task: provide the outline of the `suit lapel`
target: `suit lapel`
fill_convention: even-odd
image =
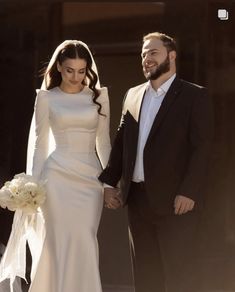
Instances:
[[[140,114],[143,100],[145,91],[148,83],[144,83],[141,87],[133,91],[131,95],[128,103],[127,104],[127,108],[130,113],[137,123],[139,123],[140,118]]]
[[[182,83],[179,78],[176,77],[172,83],[164,98],[160,108],[155,118],[151,129],[146,144],[150,141],[154,134],[166,115],[169,109],[173,103],[176,99],[181,89]]]

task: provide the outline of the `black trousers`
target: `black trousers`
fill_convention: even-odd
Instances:
[[[198,271],[196,263],[197,255],[196,251],[197,247],[197,238],[198,216],[196,212],[189,212],[183,215],[174,215],[172,210],[172,214],[163,216],[158,216],[151,207],[148,202],[145,191],[144,184],[132,183],[130,193],[128,199],[128,215],[130,235],[131,251],[134,277],[135,289],[136,292],[192,292],[197,291],[197,285],[199,282],[198,275]]]

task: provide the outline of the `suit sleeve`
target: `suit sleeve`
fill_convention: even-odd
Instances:
[[[213,107],[211,99],[207,96],[206,89],[202,88],[199,93],[195,98],[192,107],[189,132],[189,137],[191,148],[191,153],[187,169],[183,180],[180,186],[178,194],[187,196],[191,198],[196,201],[200,193],[201,193],[204,181],[207,174],[211,147],[213,139],[214,129]]]
[[[114,140],[112,148],[107,166],[104,170],[99,177],[100,181],[109,185],[116,187],[116,186],[120,179],[122,174],[123,146],[123,137],[125,126],[125,103],[124,101],[123,106],[121,120]],[[125,97],[124,100],[125,102]]]

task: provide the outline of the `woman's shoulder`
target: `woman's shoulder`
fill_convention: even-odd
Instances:
[[[107,87],[100,87],[102,88],[98,88],[99,96],[98,94],[97,100],[99,103],[103,103],[108,101],[109,100],[108,95],[108,91]],[[89,94],[92,97],[94,93],[93,93],[92,89],[90,89],[87,85],[82,92],[85,94]]]
[[[56,92],[57,91],[56,88],[53,88],[48,90],[46,89],[36,89],[37,97],[40,98],[47,98],[53,96]]]
[[[99,89],[100,93],[98,99],[99,102],[108,102],[109,100],[108,92],[108,88],[106,87],[102,87]]]
[[[48,90],[44,89],[36,89],[36,104],[44,106],[48,106],[49,102],[50,99],[51,101],[51,97],[54,95],[53,90],[53,89]]]

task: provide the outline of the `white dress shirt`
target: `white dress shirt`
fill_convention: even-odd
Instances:
[[[155,118],[160,108],[162,102],[170,86],[175,78],[176,74],[174,74],[164,83],[156,91],[152,88],[150,81],[147,86],[143,102],[142,104],[140,120],[139,133],[137,149],[137,154],[136,159],[133,176],[132,180],[135,182],[143,182],[145,178],[144,177],[143,156],[144,148],[152,126]]]

